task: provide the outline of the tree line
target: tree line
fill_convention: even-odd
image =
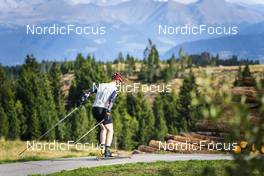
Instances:
[[[112,66],[112,62],[103,63],[96,60],[94,56],[90,55],[85,57],[79,53],[74,61],[60,62],[56,62],[44,61],[39,63],[33,55],[27,55],[24,64],[14,67],[6,67],[0,66],[0,136],[9,139],[34,140],[43,134],[75,107],[84,90],[89,89],[93,83],[107,82],[110,81],[110,76],[117,70]],[[158,51],[153,43],[150,40],[148,46],[144,52],[144,58],[142,62],[130,55],[124,56],[120,54],[114,64],[125,63],[124,71],[125,75],[130,76],[136,73],[136,63],[142,64],[137,80],[149,83],[157,82],[161,80],[167,82],[176,77],[183,77],[183,83],[178,94],[174,92],[166,93],[157,93],[152,103],[142,92],[132,93],[120,93],[115,102],[112,113],[114,118],[115,135],[114,140],[120,148],[129,149],[141,144],[145,144],[151,139],[155,139],[162,140],[167,133],[171,133],[176,134],[183,131],[188,131],[195,130],[195,122],[201,118],[201,107],[197,105],[193,104],[193,99],[199,95],[195,81],[195,77],[191,70],[194,65],[192,61],[191,57],[184,55],[182,50],[179,51],[179,56],[178,60],[174,55],[166,61],[160,60]],[[55,139],[60,141],[75,140],[95,125],[96,121],[92,115],[91,109],[94,95],[88,102],[64,122],[46,136],[43,140],[53,140]],[[74,73],[74,78],[71,84],[69,94],[66,98],[62,88],[61,77],[67,73]],[[91,142],[96,142],[98,131],[91,133],[82,141]],[[183,71],[187,68],[190,70],[187,74]],[[168,64],[164,67],[160,66],[165,63],[164,62]]]
[[[75,77],[72,83],[68,97],[65,97],[62,91],[62,86],[61,78],[63,74],[58,63],[53,63],[47,72],[41,71],[41,64],[32,56],[28,55],[25,60],[17,77],[10,78],[2,65],[0,69],[0,136],[9,139],[34,140],[51,128],[55,123],[74,108],[83,91],[89,88],[93,82],[106,82],[110,80],[109,73],[114,72],[113,68],[106,67],[91,56],[84,58],[80,53],[74,62],[74,68]],[[140,144],[146,144],[151,138],[162,139],[166,133],[175,133],[192,129],[196,119],[193,113],[197,111],[191,104],[191,92],[198,90],[193,76],[191,72],[184,80],[183,85],[178,96],[175,92],[167,93],[161,93],[156,96],[153,105],[149,101],[142,92],[131,94],[127,94],[123,93],[119,94],[113,108],[113,112],[115,133],[115,139],[119,147],[125,149],[132,148]],[[96,122],[91,112],[91,108],[94,97],[93,95],[86,105],[81,108],[63,123],[45,137],[44,140],[57,140],[61,141],[74,140],[94,126]],[[94,132],[86,137],[83,141],[95,142],[98,134],[95,130]]]
[[[182,76],[185,70],[197,67],[214,66],[231,66],[250,65],[254,65],[259,64],[259,61],[245,60],[239,60],[237,56],[233,56],[228,59],[220,59],[219,55],[213,56],[208,52],[204,52],[199,55],[189,55],[184,53],[183,49],[179,48],[178,58],[173,54],[169,59],[165,60],[161,60],[157,49],[150,39],[149,43],[144,52],[144,58],[142,62],[142,66],[139,74],[138,75],[138,80],[148,83],[154,83],[159,81],[163,81],[168,82],[175,78],[183,78]]]

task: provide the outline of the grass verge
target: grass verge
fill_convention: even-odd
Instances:
[[[18,162],[33,161],[50,159],[61,158],[75,157],[88,156],[93,156],[97,155],[98,151],[98,150],[94,149],[84,150],[75,150],[73,149],[65,151],[57,150],[46,150],[36,151],[30,150],[26,151],[23,155],[19,156],[18,154],[25,149],[26,146],[26,142],[20,141],[19,140],[13,141],[7,141],[3,139],[0,139],[0,164],[14,162]]]
[[[218,160],[216,161],[184,161],[166,162],[162,161],[151,163],[144,163],[128,164],[108,166],[103,166],[92,168],[82,168],[70,171],[64,171],[57,173],[47,175],[50,176],[90,176],[99,176],[103,175],[112,176],[196,176],[208,174],[210,175],[211,169],[207,169],[207,173],[203,173],[204,169],[209,167],[215,169],[216,174],[220,176],[225,175],[225,170],[223,169],[227,166],[232,166],[234,162],[223,160]]]

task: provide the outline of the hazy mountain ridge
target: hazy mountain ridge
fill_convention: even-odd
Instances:
[[[198,2],[190,4],[183,4],[170,0],[166,2],[160,2],[149,0],[140,0],[126,1],[119,3],[115,0],[109,2],[109,4],[104,6],[100,5],[101,2],[80,4],[71,4],[69,0],[51,0],[47,1],[38,0],[33,2],[28,1],[34,5],[28,9],[26,3],[22,4],[20,8],[14,13],[4,13],[9,9],[3,6],[4,11],[0,12],[0,34],[1,38],[0,47],[0,62],[7,64],[11,64],[22,63],[24,58],[27,53],[33,53],[40,59],[72,59],[78,52],[89,53],[93,53],[100,59],[106,60],[115,58],[119,51],[128,52],[138,57],[142,58],[142,53],[148,38],[151,38],[158,48],[161,54],[181,43],[197,40],[208,39],[210,36],[179,36],[175,35],[171,36],[159,36],[156,29],[159,24],[165,24],[175,26],[186,24],[200,24],[239,25],[243,33],[250,34],[259,33],[263,27],[264,16],[264,12],[254,10],[239,4],[230,3],[223,0],[201,0]],[[25,33],[26,24],[53,24],[69,24],[98,25],[107,26],[108,31],[105,36],[78,36],[74,35],[66,36],[30,36]],[[10,2],[18,2],[17,0],[7,1]]]
[[[194,54],[199,54],[202,52],[206,51],[211,53],[215,55],[218,54],[223,58],[227,58],[233,56],[231,55],[236,55],[244,59],[253,59],[253,60],[257,59],[264,63],[264,42],[263,44],[264,36],[264,32],[263,34],[253,35],[254,34],[248,35],[240,35],[229,37],[223,37],[212,39],[208,39],[191,42],[187,42],[179,45],[171,49],[163,55],[163,58],[168,58],[173,54],[177,54],[180,48],[184,48],[184,52]]]

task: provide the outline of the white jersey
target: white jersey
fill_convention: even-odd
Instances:
[[[94,102],[93,107],[100,107],[105,108],[110,110],[112,105],[112,103],[116,95],[117,89],[117,87],[115,83],[111,82],[112,83],[103,83],[99,84],[99,85],[97,89],[96,98]]]

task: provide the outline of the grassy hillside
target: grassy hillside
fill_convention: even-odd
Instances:
[[[225,81],[232,87],[239,70],[239,66],[223,66],[213,67],[209,66],[211,67],[198,67],[192,68],[192,70],[195,74],[197,83],[200,87],[201,88],[204,84],[204,75],[206,74],[210,76],[213,81],[212,85],[216,88],[222,87],[221,86],[224,80]],[[125,76],[127,80],[124,84],[128,84],[127,85],[135,83],[141,83],[141,85],[147,85],[138,80],[138,75],[142,66],[142,64],[137,62],[136,67],[136,68],[132,75],[128,76],[124,75]],[[74,78],[74,73],[70,73],[69,74],[65,74],[62,78],[64,95],[68,96],[69,92],[71,83]],[[177,78],[173,79],[166,84],[171,85],[171,87],[176,93],[180,91],[179,90],[182,84],[183,78],[184,73],[187,73],[191,70],[187,69],[186,69],[182,75]],[[250,68],[251,71],[254,76],[264,76],[264,65],[251,65]],[[119,64],[113,64],[112,67],[113,68],[120,72],[124,72],[126,67],[126,64],[122,63],[117,63]],[[152,93],[146,93],[146,95],[149,100],[153,100],[153,97],[156,95]],[[154,84],[164,84],[163,80],[161,80]],[[161,64],[161,68],[167,67],[166,66],[166,64]],[[153,84],[149,84],[149,85],[153,85],[154,83]]]

